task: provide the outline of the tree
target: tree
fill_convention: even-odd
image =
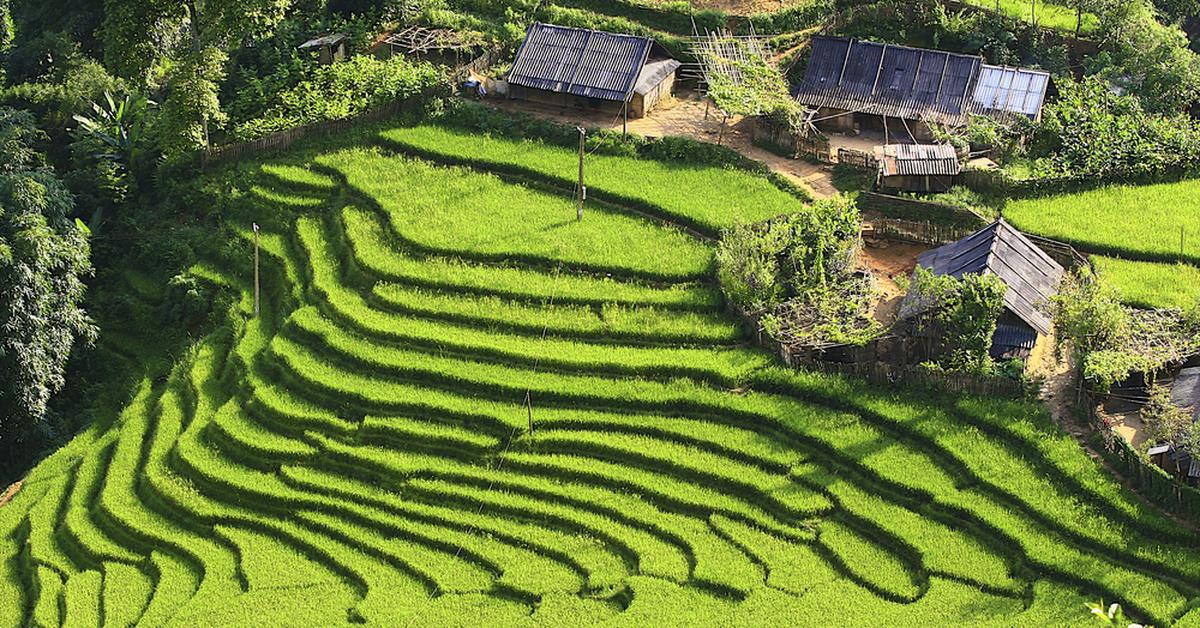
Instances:
[[[948,275],[934,275],[930,270],[917,266],[913,285],[914,291],[932,306],[935,320],[942,326],[941,334],[945,357],[938,361],[940,365],[950,370],[973,372],[990,372],[993,366],[990,351],[998,320],[1003,310],[1003,298],[1007,287],[996,276],[988,274],[967,274],[959,278]]]
[[[1184,445],[1192,425],[1191,413],[1173,403],[1170,388],[1156,384],[1149,387],[1147,403],[1141,408],[1141,416],[1149,434],[1160,444],[1170,443]]]
[[[7,366],[0,370],[0,449],[7,449],[5,460],[11,460],[17,446],[45,425],[50,399],[63,386],[66,363],[75,346],[95,339],[96,328],[81,307],[85,291],[83,279],[92,272],[86,229],[68,218],[74,207],[73,198],[53,172],[39,163],[40,157],[29,146],[38,136],[31,113],[0,107],[0,145],[5,148],[0,166],[0,361]]]
[[[155,69],[165,71],[168,94],[162,105],[164,145],[170,152],[180,152],[207,145],[210,138],[210,126],[222,122],[218,98],[218,85],[224,77],[228,48],[267,35],[296,0],[142,0],[135,2],[124,0],[107,0],[104,27],[106,59],[123,76],[149,80]]]

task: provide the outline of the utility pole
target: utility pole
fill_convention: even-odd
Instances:
[[[580,138],[579,149],[578,190],[577,201],[577,221],[581,221],[583,216],[584,202],[586,198],[586,187],[584,183],[584,167],[585,147],[586,129],[580,126],[577,129]]]
[[[534,432],[534,425],[532,413],[531,396],[530,391],[527,391],[525,398],[525,403],[527,407],[528,423],[528,432],[531,438]]]
[[[628,106],[629,102],[628,99],[623,103],[623,139],[627,139]]]
[[[260,282],[259,259],[259,227],[256,223],[252,223],[252,227],[254,234],[254,243],[255,247],[254,256],[254,317],[257,318],[260,313]]]

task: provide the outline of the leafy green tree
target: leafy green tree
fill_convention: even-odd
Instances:
[[[930,306],[934,318],[941,326],[941,340],[945,356],[937,363],[950,370],[987,373],[994,370],[994,363],[989,355],[998,320],[1003,310],[1003,298],[1007,287],[996,276],[988,274],[968,274],[958,278],[948,275],[936,275],[927,269],[917,266],[912,288]]]
[[[30,146],[38,134],[31,113],[0,107],[0,145],[5,149],[0,164],[0,362],[6,364],[0,375],[0,449],[6,449],[10,460],[18,445],[28,439],[39,427],[44,427],[50,399],[63,386],[66,363],[75,345],[93,341],[97,331],[81,306],[85,291],[84,278],[92,272],[86,229],[67,218],[73,210],[73,198],[54,173],[40,164],[40,157]]]
[[[266,35],[282,19],[294,0],[144,0],[135,3],[124,0],[107,0],[104,33],[106,58],[123,76],[150,79],[158,72],[164,73],[168,94],[162,105],[164,147],[171,153],[208,145],[211,127],[223,121],[218,97],[220,81],[224,78],[228,49]]]

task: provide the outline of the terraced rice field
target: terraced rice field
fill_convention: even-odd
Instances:
[[[1200,178],[1178,182],[1147,185],[1116,185],[1082,192],[1024,199],[1011,202],[1003,209],[1003,216],[1021,230],[1067,242],[1084,251],[1139,261],[1200,264],[1200,213],[1195,210],[1200,194]]]
[[[1084,601],[1115,600],[1155,624],[1199,625],[1200,554],[1194,533],[1150,510],[1108,477],[1036,407],[1021,402],[884,393],[850,381],[784,370],[771,356],[747,346],[712,286],[711,243],[660,221],[677,216],[675,188],[661,183],[635,212],[616,204],[591,206],[583,223],[574,223],[569,191],[530,187],[520,179],[425,162],[383,148],[300,152],[225,174],[235,187],[226,218],[237,252],[199,262],[193,272],[238,296],[225,321],[163,378],[146,378],[112,430],[91,429],[35,469],[13,502],[0,508],[0,625],[228,625],[235,624],[542,625],[622,624],[1067,625],[1088,621]],[[262,315],[253,317],[250,221],[263,225]]]
[[[1124,302],[1135,307],[1150,308],[1177,308],[1185,310],[1200,304],[1200,267],[1190,264],[1176,263],[1172,264],[1136,261],[1093,255],[1092,260],[1101,278],[1116,288]]]

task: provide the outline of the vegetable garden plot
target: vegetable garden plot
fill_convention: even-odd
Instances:
[[[8,623],[110,620],[125,623],[293,621],[315,625],[344,622],[556,625],[594,621],[762,625],[818,616],[845,623],[1066,624],[1087,621],[1084,600],[1120,600],[1135,617],[1166,625],[1184,617],[1200,592],[1200,549],[1177,524],[1145,508],[1027,403],[882,392],[842,379],[787,371],[744,341],[713,297],[709,241],[619,208],[588,213],[573,237],[551,237],[536,211],[573,214],[569,199],[505,177],[444,168],[371,149],[337,149],[212,175],[249,199],[228,210],[230,242],[251,249],[250,221],[262,225],[262,312],[255,318],[251,256],[211,255],[193,273],[233,297],[219,324],[161,380],[146,379],[111,429],[85,434],[37,468],[15,500],[0,509],[0,617]],[[636,209],[689,207],[671,193],[692,175],[640,189]],[[703,172],[733,194],[773,196],[739,172]],[[507,218],[498,237],[455,236],[498,216]],[[613,172],[634,172],[644,161],[608,157]],[[509,143],[530,152],[530,165],[540,159],[538,146]],[[421,133],[453,140],[454,132],[431,128]],[[457,188],[446,172],[471,183]]]

